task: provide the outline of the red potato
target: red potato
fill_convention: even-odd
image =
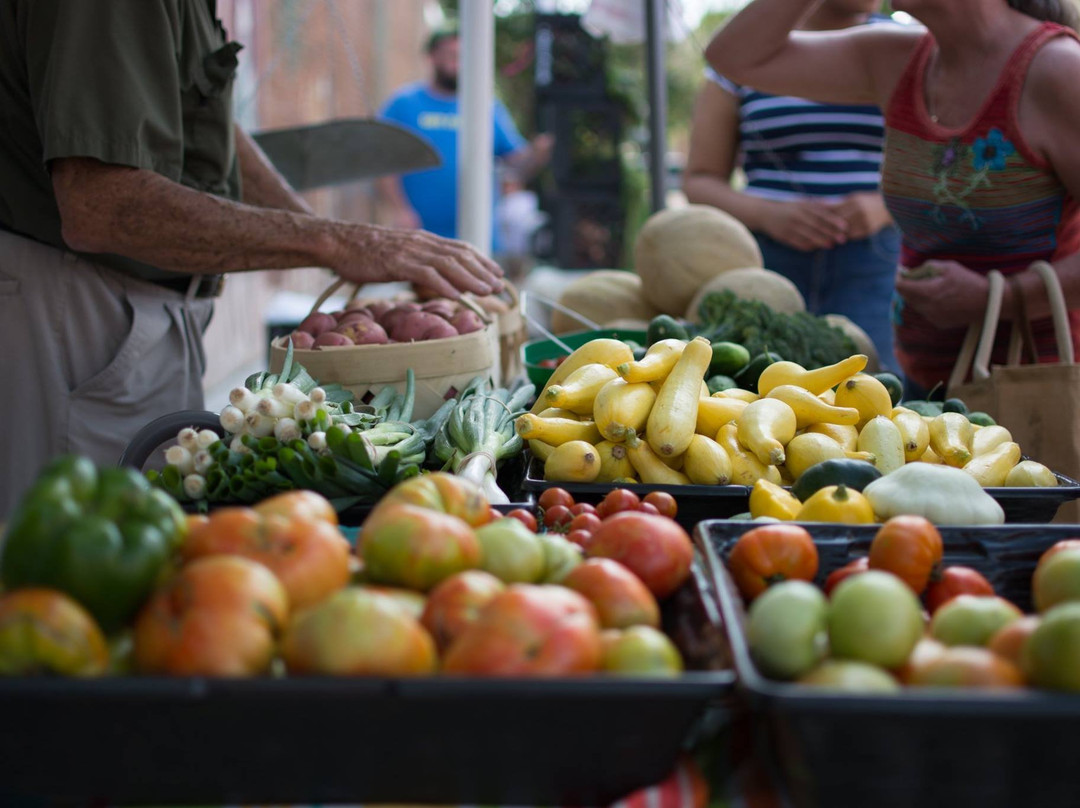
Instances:
[[[422,309],[423,311],[435,314],[449,321],[453,318],[458,311],[457,305],[451,301],[444,299],[438,299],[424,303]]]
[[[467,309],[459,309],[450,320],[450,323],[459,334],[466,334],[484,329],[484,323],[476,313]]]
[[[338,328],[353,322],[360,321],[374,322],[374,318],[365,310],[346,311],[342,316],[338,322]]]
[[[382,299],[369,301],[366,305],[367,310],[370,312],[373,318],[378,321],[385,313],[394,308],[394,304],[390,300]]]
[[[306,317],[300,324],[297,330],[309,333],[314,337],[318,337],[322,333],[329,331],[336,327],[337,321],[332,315],[321,312],[313,312]]]
[[[388,333],[392,333],[395,329],[400,320],[401,320],[409,315],[420,311],[420,305],[415,303],[407,303],[395,306],[384,313],[378,320],[378,321]]]
[[[307,350],[312,349],[315,345],[316,338],[307,332],[298,330],[293,332],[288,336],[292,341],[294,349],[303,350]]]
[[[353,311],[368,311],[368,302],[360,299],[355,299],[348,302],[345,307],[346,313]]]
[[[348,337],[356,345],[374,344],[385,344],[388,338],[384,329],[377,323],[369,319],[363,318],[350,321],[339,326],[335,331]]]
[[[347,335],[333,331],[329,331],[319,335],[315,340],[314,347],[328,347],[347,346],[356,345]]]
[[[457,330],[438,315],[422,312],[413,312],[397,321],[395,325],[391,326],[390,333],[393,338],[402,342],[431,340],[457,336]]]

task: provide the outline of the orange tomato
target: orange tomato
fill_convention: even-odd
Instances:
[[[492,522],[492,513],[486,497],[478,486],[458,476],[444,472],[434,472],[416,476],[397,485],[385,494],[373,514],[383,507],[395,503],[409,504],[459,517],[474,528]]]
[[[1023,676],[1016,665],[984,648],[965,646],[950,647],[938,655],[927,655],[926,659],[913,663],[908,683],[913,686],[988,688],[994,689],[1022,687],[1024,683]]]
[[[921,516],[903,515],[894,517],[885,522],[877,532],[872,543],[869,556],[870,568],[888,571],[905,581],[917,595],[922,595],[943,557],[943,545],[940,533],[930,521]]]
[[[335,526],[339,525],[338,516],[328,499],[316,492],[307,490],[295,490],[281,493],[256,504],[253,509],[263,515],[277,514],[289,518],[300,518],[327,522]]]
[[[47,673],[81,676],[100,675],[108,668],[109,655],[105,637],[92,616],[77,602],[62,592],[44,588],[28,588],[11,591],[0,597],[0,675],[29,675]]]
[[[813,581],[819,566],[818,552],[808,531],[799,525],[768,524],[748,531],[739,538],[728,556],[727,566],[742,596],[748,601],[753,600],[771,585],[786,580],[796,580]]]

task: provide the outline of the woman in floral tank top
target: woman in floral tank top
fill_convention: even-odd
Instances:
[[[983,319],[988,291],[987,273],[993,268],[1015,277],[1031,317],[1041,360],[1057,360],[1047,300],[1041,281],[1026,269],[1034,260],[1052,261],[1064,288],[1080,351],[1080,148],[1080,44],[1074,31],[1079,17],[1073,0],[893,0],[893,9],[909,13],[926,26],[874,26],[827,33],[793,31],[816,0],[754,0],[714,37],[705,54],[714,68],[735,80],[772,93],[804,96],[832,103],[877,103],[885,111],[886,137],[882,187],[888,208],[903,233],[893,317],[898,360],[916,397],[949,377],[968,326]],[[1008,287],[1002,315],[1011,313],[1013,289]],[[1000,346],[1009,338],[1003,327]]]

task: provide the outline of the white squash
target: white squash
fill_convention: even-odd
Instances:
[[[558,300],[561,305],[579,313],[593,322],[601,324],[620,319],[629,319],[647,322],[659,313],[645,298],[640,278],[632,272],[619,270],[596,270],[570,283],[562,292]],[[582,330],[587,327],[563,312],[552,310],[551,329],[556,334]]]
[[[685,313],[685,318],[694,324],[700,322],[698,311],[702,301],[708,293],[730,290],[740,299],[765,302],[774,312],[790,314],[806,310],[805,301],[794,283],[778,273],[765,269],[749,267],[733,269],[716,276],[701,287],[695,295]]]
[[[873,508],[875,515],[883,520],[900,515],[915,515],[924,517],[936,525],[988,525],[1004,523],[1004,513],[999,503],[969,474],[956,468],[913,461],[868,484],[862,492]]]
[[[752,234],[742,223],[729,214],[707,205],[689,205],[657,212],[647,220],[638,234],[635,246],[635,270],[641,278],[646,298],[664,313],[674,316],[682,316],[698,290],[715,276],[732,269],[763,266],[761,251]]]

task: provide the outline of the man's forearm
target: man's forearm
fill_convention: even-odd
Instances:
[[[196,274],[211,274],[232,271],[317,266],[334,267],[341,249],[340,229],[360,230],[363,226],[327,221],[302,213],[268,209],[231,201],[182,186],[150,171],[112,166],[89,159],[63,160],[54,169],[54,183],[61,209],[65,241],[75,250],[94,253],[115,253],[171,271]]]
[[[244,203],[259,207],[272,208],[300,213],[312,213],[310,206],[293,190],[250,136],[240,126],[235,126],[237,155],[240,169]]]

